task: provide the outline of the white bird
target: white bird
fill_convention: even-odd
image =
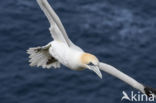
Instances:
[[[37,0],[38,3],[40,7],[43,11],[46,16],[47,17],[50,24],[50,28],[49,28],[51,35],[52,36],[54,40],[49,43],[45,46],[41,47],[29,48],[27,51],[28,54],[30,54],[30,66],[37,66],[37,67],[41,66],[44,68],[49,68],[53,67],[56,68],[60,68],[60,64],[62,64],[69,68],[73,70],[82,70],[87,68],[88,69],[93,71],[101,78],[102,78],[102,74],[101,74],[100,70],[102,70],[116,77],[125,82],[134,88],[135,88],[142,92],[143,93],[147,94],[149,97],[152,94],[156,95],[156,90],[147,87],[138,82],[129,76],[118,70],[112,66],[101,62],[97,59],[97,57],[89,53],[87,53],[73,43],[72,42],[68,37],[64,28],[59,18],[50,5],[47,0]]]

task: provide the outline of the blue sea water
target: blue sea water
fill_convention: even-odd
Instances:
[[[48,29],[49,27],[49,23],[35,0],[1,0],[0,5],[0,78],[0,103],[120,103],[123,90],[129,92],[133,90],[136,91],[128,85],[117,79],[103,72],[103,80],[99,79],[97,75],[91,71],[87,70],[81,71],[73,71],[63,66],[59,69],[48,69],[50,70],[34,67],[30,67],[28,61],[29,60],[26,51],[29,47],[41,46],[46,44],[52,40]],[[86,51],[95,54],[99,59],[99,60],[110,64],[144,84],[156,88],[156,15],[156,0],[88,0],[48,0],[59,16],[71,40]],[[124,103],[126,102],[131,103],[135,103],[135,102],[121,101]],[[152,102],[144,102],[148,103]]]

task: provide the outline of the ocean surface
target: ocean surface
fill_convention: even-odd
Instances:
[[[96,74],[89,70],[79,71],[73,71],[63,66],[59,69],[48,69],[50,70],[34,67],[30,67],[28,61],[28,54],[26,54],[26,50],[30,47],[42,46],[45,45],[52,40],[51,36],[48,29],[49,25],[48,21],[39,7],[36,0],[1,0],[0,5],[0,103],[136,103],[125,100],[121,102],[122,91],[126,91],[129,95],[131,91],[137,92],[138,91],[114,77],[106,73],[102,72],[104,79],[100,79]],[[110,64],[144,84],[156,88],[156,0],[48,0],[54,9],[59,16],[65,28],[70,39],[76,44],[86,51],[96,55],[100,61]],[[155,103],[153,102],[139,102],[142,103]]]

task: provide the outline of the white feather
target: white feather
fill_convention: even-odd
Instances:
[[[49,44],[43,47],[39,47],[29,48],[27,51],[27,52],[30,56],[29,55],[30,61],[29,59],[30,65],[31,66],[38,66],[36,67],[42,66],[44,68],[48,68],[48,69],[52,67],[57,68],[61,67],[60,66],[60,63],[58,61],[48,64],[47,65],[48,60],[52,57],[49,53],[49,50],[50,46],[49,45],[51,44]],[[37,52],[36,50],[38,49],[42,49],[41,50]]]

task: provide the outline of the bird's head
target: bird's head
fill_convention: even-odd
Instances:
[[[101,79],[102,77],[102,75],[99,68],[99,61],[96,57],[96,56],[93,55],[88,53],[83,53],[81,56],[81,62],[84,68],[89,68],[87,69],[94,71]]]

